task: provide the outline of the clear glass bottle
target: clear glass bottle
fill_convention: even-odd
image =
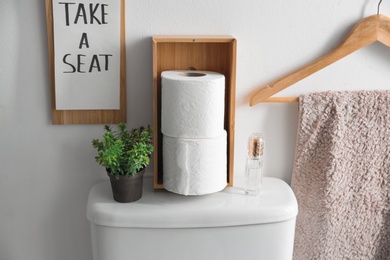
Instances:
[[[262,173],[264,150],[264,139],[260,133],[254,133],[249,136],[248,142],[248,150],[246,162],[245,177],[245,186],[244,190],[246,194],[251,195],[255,195],[259,194],[261,188],[262,182]]]

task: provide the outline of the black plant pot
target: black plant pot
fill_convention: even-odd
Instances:
[[[114,176],[112,176],[108,171],[107,173],[110,178],[111,188],[112,186],[113,197],[115,201],[123,203],[133,202],[139,200],[142,196],[143,178],[144,172],[145,174],[145,169],[133,175],[124,176],[120,175],[118,179]]]

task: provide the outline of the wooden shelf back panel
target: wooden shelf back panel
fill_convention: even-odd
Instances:
[[[154,143],[155,147],[154,160],[155,165],[154,174],[154,188],[163,188],[162,153],[161,115],[161,72],[169,70],[186,70],[192,68],[202,71],[212,71],[220,73],[225,76],[225,127],[228,137],[228,163],[227,182],[230,187],[233,183],[234,157],[234,138],[235,116],[235,93],[236,71],[236,40],[230,36],[156,36],[153,39],[153,69],[154,91]]]

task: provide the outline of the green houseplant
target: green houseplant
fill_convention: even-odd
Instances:
[[[145,168],[149,165],[151,153],[153,152],[152,135],[152,129],[149,125],[146,129],[144,126],[128,130],[124,123],[119,123],[117,131],[108,125],[103,126],[105,130],[102,140],[96,139],[92,139],[92,146],[97,149],[98,154],[95,158],[98,163],[105,167],[107,173],[110,178],[114,199],[119,202],[130,202],[138,200],[142,197],[143,174],[145,173]]]

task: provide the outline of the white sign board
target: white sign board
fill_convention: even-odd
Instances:
[[[92,1],[74,0],[53,0],[54,57],[55,75],[55,92],[56,110],[115,110],[120,109],[120,0],[96,0]]]

